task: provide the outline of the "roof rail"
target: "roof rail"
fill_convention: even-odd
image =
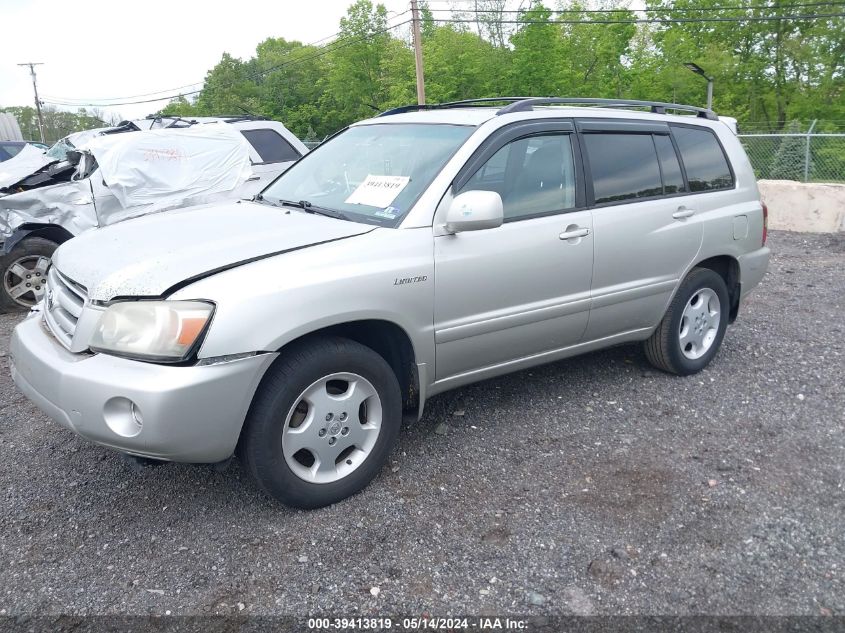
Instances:
[[[382,112],[378,117],[423,110],[454,108],[470,106],[474,105],[479,106],[491,106],[497,103],[507,102],[511,104],[532,99],[529,97],[491,97],[487,98],[470,99],[434,104],[413,104],[398,107]]]
[[[572,105],[592,105],[613,108],[649,108],[652,113],[665,114],[667,110],[672,110],[695,113],[697,117],[713,120],[718,120],[716,114],[711,110],[688,105],[661,102],[618,99],[594,98],[570,98],[548,97],[535,97],[516,101],[511,103],[498,111],[497,115],[508,114],[506,113],[531,111],[536,106],[561,104]]]
[[[221,119],[225,122],[230,123],[244,121],[264,121],[271,120],[267,117],[262,115],[244,114],[240,114],[238,115],[211,115],[211,118],[217,118]]]

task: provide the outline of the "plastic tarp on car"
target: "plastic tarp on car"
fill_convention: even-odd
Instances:
[[[166,206],[190,198],[200,196],[204,197],[236,189],[252,176],[249,148],[245,139],[238,131],[223,123],[183,128],[157,129],[126,134],[97,136],[79,149],[92,153],[96,159],[102,179],[124,209],[143,205]]]
[[[18,154],[0,164],[0,189],[13,185],[51,162],[56,162],[56,159],[46,155],[44,150],[37,148],[36,146],[27,144]]]

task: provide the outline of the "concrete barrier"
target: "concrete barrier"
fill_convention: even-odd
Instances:
[[[806,232],[836,232],[845,230],[845,184],[835,184],[802,183],[784,180],[759,180],[758,184],[762,200],[766,203],[769,213],[768,225],[770,229]]]

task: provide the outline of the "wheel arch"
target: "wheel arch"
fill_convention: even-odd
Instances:
[[[705,268],[713,271],[720,275],[725,282],[728,292],[730,302],[729,323],[733,323],[737,317],[738,313],[741,293],[740,276],[740,268],[738,260],[734,257],[730,255],[720,255],[704,259],[694,264],[693,268]]]
[[[300,335],[286,343],[276,351],[282,356],[287,349],[311,339],[327,336],[336,336],[350,339],[368,347],[380,355],[392,368],[398,380],[402,394],[403,410],[410,412],[422,413],[423,398],[421,393],[419,372],[412,340],[405,330],[394,322],[382,319],[373,318],[347,321],[322,327]]]
[[[75,236],[62,226],[53,224],[25,223],[16,228],[10,237],[4,240],[0,254],[8,254],[14,247],[28,238],[33,237],[40,237],[51,241],[57,244],[62,244]]]

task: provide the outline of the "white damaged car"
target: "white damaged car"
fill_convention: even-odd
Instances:
[[[43,299],[45,275],[56,246],[85,231],[153,212],[209,202],[251,197],[309,150],[279,122],[249,117],[214,117],[189,119],[159,117],[73,134],[56,143],[49,151],[6,161],[0,170],[0,310],[26,309]]]

